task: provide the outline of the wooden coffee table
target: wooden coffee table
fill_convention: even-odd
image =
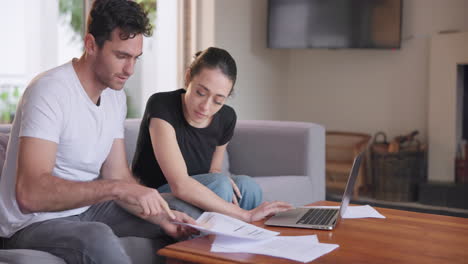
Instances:
[[[254,222],[255,225],[275,231],[281,232],[281,235],[291,236],[316,234],[320,242],[337,244],[341,247],[313,261],[313,263],[423,263],[468,263],[468,218],[462,218],[420,213],[390,209],[376,208],[387,219],[342,219],[334,231],[324,231],[294,228],[272,227],[263,226],[264,221]],[[300,263],[295,261],[261,255],[244,253],[211,253],[210,249],[214,236],[206,236],[170,245],[158,251],[158,254],[168,257],[167,263],[284,263]],[[339,205],[332,202],[319,202],[311,205]]]

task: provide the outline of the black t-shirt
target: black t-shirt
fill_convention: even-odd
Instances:
[[[225,105],[214,115],[210,124],[204,128],[195,128],[188,123],[185,118],[183,112],[181,95],[186,92],[183,88],[175,91],[157,93],[152,95],[148,100],[143,118],[140,127],[135,154],[132,165],[132,169],[135,176],[139,178],[143,184],[150,187],[157,188],[167,183],[167,181],[155,157],[151,141],[149,130],[149,125],[151,118],[159,118],[168,122],[175,130],[178,144],[186,164],[187,170],[189,175],[194,175],[208,173],[211,165],[213,154],[217,146],[223,145],[230,141],[233,134],[236,122],[236,115],[234,110],[229,106]]]

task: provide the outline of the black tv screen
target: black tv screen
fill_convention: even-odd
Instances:
[[[268,48],[362,48],[395,49],[400,48],[401,38],[401,28],[402,0],[269,0],[268,5]]]

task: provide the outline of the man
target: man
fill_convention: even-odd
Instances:
[[[169,235],[176,238],[190,235],[194,230],[171,224],[172,220],[194,223],[186,214],[170,210],[166,202],[155,189],[144,187],[136,182],[129,171],[125,154],[123,125],[126,114],[125,94],[122,89],[126,81],[133,73],[136,60],[142,53],[143,36],[151,35],[151,27],[145,13],[139,5],[132,1],[122,0],[95,0],[88,21],[88,31],[84,39],[84,54],[79,58],[39,75],[30,84],[21,99],[11,133],[5,166],[0,183],[0,236],[6,237],[6,248],[26,248],[46,251],[62,258],[68,263],[131,263],[118,239],[122,236],[135,236],[151,238],[165,238],[161,228]]]

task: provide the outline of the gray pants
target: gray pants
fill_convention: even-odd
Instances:
[[[158,240],[158,244],[162,247],[176,241],[165,234],[163,230],[158,226],[141,219],[129,213],[112,201],[92,205],[87,211],[79,215],[48,220],[32,224],[17,232],[10,238],[5,240],[5,248],[26,249],[45,251],[64,259],[68,263],[132,263],[120,242],[119,237],[134,236]],[[197,210],[179,200],[168,194],[162,196],[172,204],[177,204],[178,209]]]

